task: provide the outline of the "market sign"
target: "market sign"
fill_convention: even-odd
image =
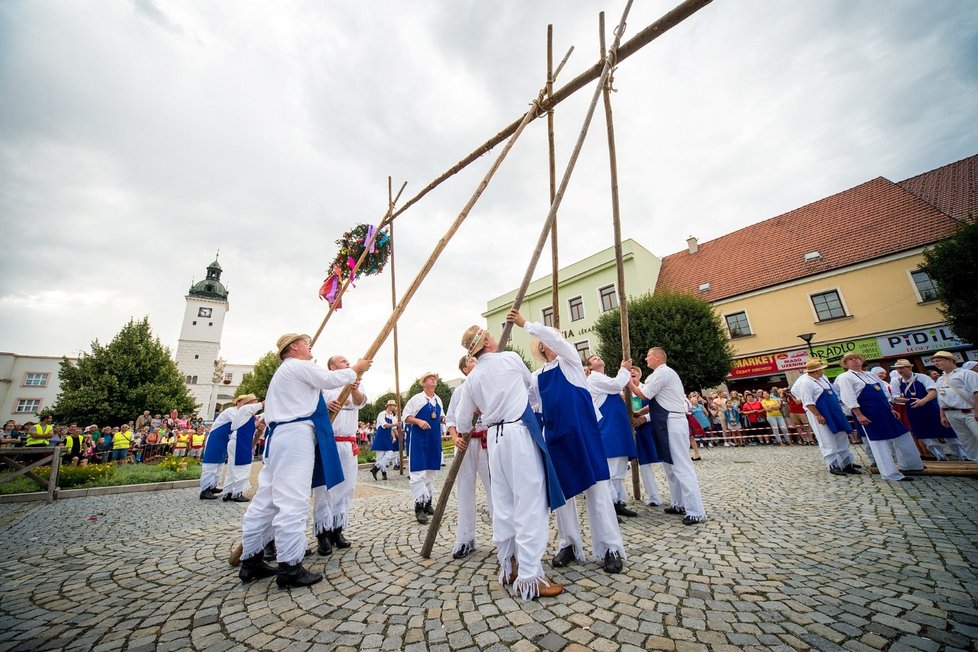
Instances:
[[[833,363],[838,362],[846,353],[855,352],[861,354],[868,360],[876,360],[883,357],[877,338],[864,338],[852,340],[844,341],[826,345],[821,345],[813,346],[815,356],[828,363]]]
[[[792,351],[740,358],[732,361],[733,366],[728,377],[733,379],[776,374],[788,370],[803,369],[808,358],[808,353],[804,348]]]
[[[948,349],[967,347],[968,343],[961,340],[946,325],[930,328],[889,334],[875,338],[884,357],[897,357],[919,353]]]

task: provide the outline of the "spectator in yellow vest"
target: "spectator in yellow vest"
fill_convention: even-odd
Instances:
[[[176,440],[174,446],[174,457],[182,457],[186,456],[191,437],[187,432],[180,430],[176,436]]]
[[[191,434],[190,446],[188,456],[193,458],[200,459],[202,455],[206,437],[202,432],[196,431]]]
[[[133,435],[128,424],[123,424],[119,431],[113,434],[111,460],[116,462],[120,465],[125,464],[128,458]]]
[[[28,429],[27,446],[49,446],[51,437],[54,435],[54,430],[51,424],[51,416],[45,416],[40,418],[40,422]]]

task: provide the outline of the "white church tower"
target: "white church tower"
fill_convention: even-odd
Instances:
[[[226,314],[229,310],[228,291],[220,280],[222,269],[216,258],[207,268],[206,278],[192,285],[186,297],[186,307],[176,353],[176,362],[184,377],[191,395],[199,406],[197,413],[205,419],[213,419],[217,398],[215,389],[222,380],[223,372],[223,361],[219,361],[220,344]]]

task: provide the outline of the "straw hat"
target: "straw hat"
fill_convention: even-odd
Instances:
[[[484,347],[485,342],[488,331],[476,325],[472,325],[464,332],[461,340],[461,344],[467,351],[471,355],[476,353]]]
[[[909,360],[905,359],[898,359],[893,365],[893,368],[908,367],[913,367],[913,364]]]
[[[287,333],[279,338],[277,342],[278,357],[282,358],[283,354],[292,343],[303,338],[309,339],[309,335],[294,333]]]
[[[826,369],[828,365],[818,358],[811,358],[806,362],[805,369],[805,373],[810,373],[821,370]]]
[[[850,359],[854,358],[858,358],[865,363],[866,359],[864,355],[855,351],[847,353],[842,357],[840,361],[840,365],[845,366],[846,362]]]
[[[254,394],[246,394],[236,397],[234,401],[236,405],[241,403],[246,404],[252,401],[257,401],[258,397]]]
[[[389,399],[386,404],[387,407],[393,406],[395,407],[397,406],[397,402],[393,399]]]
[[[418,381],[422,385],[426,379],[430,377],[433,377],[437,380],[440,376],[435,372],[428,371],[419,376]]]
[[[951,352],[941,350],[931,355],[932,358],[943,358],[957,362],[955,357]]]

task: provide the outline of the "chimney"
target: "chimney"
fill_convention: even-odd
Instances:
[[[689,236],[686,241],[687,243],[689,253],[693,254],[697,253],[698,249],[698,242],[696,236]]]

